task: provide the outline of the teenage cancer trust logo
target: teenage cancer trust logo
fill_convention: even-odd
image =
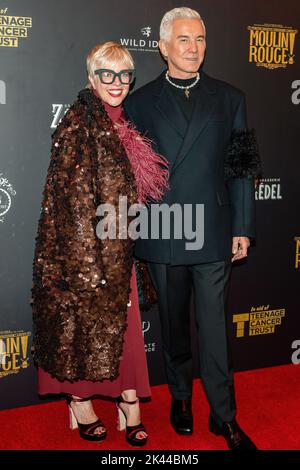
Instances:
[[[258,67],[264,67],[270,69],[281,68],[285,68],[289,65],[294,64],[295,58],[295,37],[298,31],[289,27],[285,27],[281,25],[270,24],[256,25],[248,26],[249,34],[249,61],[250,63],[254,62]]]
[[[28,347],[29,337],[31,336],[31,332],[19,331],[2,331],[0,334],[0,379],[8,375],[15,374],[19,373],[22,369],[25,369],[29,367],[29,358]]]
[[[0,8],[0,46],[5,47],[19,47],[19,40],[23,39],[27,39],[28,35],[28,29],[32,27],[32,17],[14,16],[8,16],[8,8]]]
[[[277,309],[270,309],[268,304],[267,306],[262,305],[258,307],[252,307],[250,313],[234,314],[233,317],[233,323],[236,324],[236,337],[239,338],[243,337],[247,335],[252,336],[262,335],[275,333],[276,327],[280,326],[282,322],[282,318],[285,317],[285,309],[281,308]]]

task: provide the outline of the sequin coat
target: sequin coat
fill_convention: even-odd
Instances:
[[[33,353],[36,364],[59,380],[87,380],[96,381],[117,378],[126,322],[127,304],[129,300],[131,274],[133,262],[133,243],[132,239],[100,240],[94,233],[99,220],[95,212],[101,202],[113,204],[118,215],[119,195],[127,196],[129,205],[137,202],[137,192],[131,166],[113,126],[100,101],[88,90],[83,90],[58,127],[53,135],[52,154],[47,176],[37,237],[33,269],[34,274],[32,296],[34,327]]]

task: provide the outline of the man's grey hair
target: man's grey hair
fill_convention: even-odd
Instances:
[[[167,42],[170,40],[172,31],[172,23],[177,19],[200,19],[205,31],[205,26],[203,21],[199,13],[191,8],[185,7],[181,7],[179,8],[175,8],[167,12],[163,17],[160,26],[160,39]]]

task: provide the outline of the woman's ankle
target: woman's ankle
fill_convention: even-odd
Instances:
[[[139,399],[138,398],[136,392],[136,390],[126,390],[121,393],[121,396],[125,403],[126,402],[130,402],[128,403],[134,402],[138,402]]]

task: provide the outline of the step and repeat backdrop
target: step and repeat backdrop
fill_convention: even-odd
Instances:
[[[228,318],[236,371],[292,363],[296,366],[300,361],[300,223],[300,168],[299,147],[300,125],[300,4],[298,0],[264,2],[260,0],[202,0],[194,1],[148,0],[88,0],[41,1],[35,0],[0,0],[0,284],[0,408],[16,407],[40,402],[36,390],[36,372],[30,353],[32,334],[30,295],[34,246],[43,190],[50,154],[51,135],[80,89],[86,85],[85,57],[88,51],[99,42],[114,40],[129,48],[135,59],[137,72],[136,89],[156,77],[165,67],[157,48],[160,19],[166,11],[179,6],[188,6],[199,11],[205,21],[207,32],[207,50],[204,68],[208,74],[231,83],[247,93],[249,127],[255,127],[263,163],[263,177],[256,191],[257,217],[257,240],[246,262],[233,268]],[[165,382],[158,313],[156,308],[142,315],[142,323],[152,385]]]

